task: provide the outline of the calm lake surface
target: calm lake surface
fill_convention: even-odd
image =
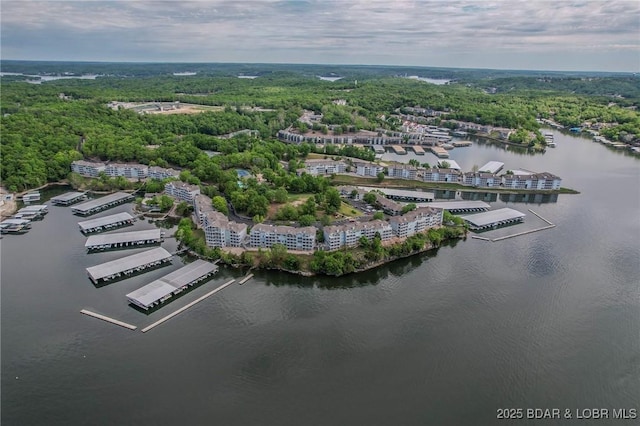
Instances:
[[[493,208],[510,207],[526,213],[525,223],[483,234],[492,237],[539,227],[545,224],[528,211],[529,207],[558,226],[553,229],[492,243],[469,238],[431,253],[404,259],[363,274],[338,278],[303,278],[280,273],[260,272],[244,286],[232,285],[149,332],[132,331],[79,314],[86,308],[143,328],[243,272],[223,268],[213,280],[148,316],[127,306],[125,294],[179,267],[181,262],[96,289],[87,278],[84,268],[141,250],[86,254],[76,218],[66,207],[50,207],[50,213],[27,234],[1,239],[2,425],[424,425],[428,424],[471,425],[495,424],[498,408],[639,408],[640,385],[640,160],[582,138],[554,132],[558,147],[538,156],[522,155],[486,144],[452,150],[450,156],[466,170],[491,160],[503,161],[506,169],[522,168],[555,173],[563,178],[563,186],[581,190],[581,195],[562,195],[542,203],[491,201]],[[92,217],[128,210],[131,206],[121,206]],[[162,246],[173,251],[176,241],[168,237]],[[138,222],[131,230],[153,227],[148,222]]]

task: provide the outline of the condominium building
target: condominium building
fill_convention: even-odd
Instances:
[[[305,160],[305,168],[302,170],[305,172],[312,175],[329,175],[339,173],[345,173],[347,168],[347,164],[343,161],[339,161],[318,159]]]
[[[376,234],[379,234],[382,241],[392,238],[393,232],[389,223],[381,220],[375,220],[368,222],[353,222],[343,225],[324,227],[323,231],[326,244],[329,250],[335,250],[346,247],[353,247],[357,246],[361,237],[364,237],[372,241]]]
[[[505,174],[501,176],[501,180],[502,186],[506,188],[517,189],[540,190],[547,190],[560,189],[561,182],[561,178],[548,172],[537,173],[519,170],[515,173]]]
[[[423,177],[423,181],[428,182],[449,182],[458,183],[462,177],[462,173],[458,170],[450,168],[429,168],[424,170]]]
[[[484,172],[469,172],[463,174],[463,184],[476,187],[493,187],[500,186],[503,180],[494,173]]]
[[[215,211],[210,211],[203,214],[203,228],[205,235],[206,244],[210,247],[240,247],[246,238],[247,232],[247,225],[231,221],[222,213]]]
[[[207,213],[216,211],[213,207],[211,198],[203,194],[197,194],[194,198],[194,204],[193,202],[194,210],[194,214],[198,222],[199,223],[204,226],[205,214]]]
[[[168,182],[165,186],[165,192],[169,195],[179,200],[188,202],[189,204],[193,205],[195,200],[196,195],[200,194],[200,190],[199,186],[193,185],[188,184],[183,182]]]
[[[417,172],[417,168],[413,166],[406,164],[395,164],[388,167],[387,172],[389,177],[405,179],[416,179]]]
[[[400,215],[402,211],[403,206],[400,204],[380,194],[376,193],[376,201],[380,206],[386,214],[394,216],[396,215]]]
[[[156,179],[161,180],[169,178],[177,178],[180,172],[176,170],[169,168],[164,168],[156,166],[148,167],[148,177],[152,179]]]
[[[288,250],[311,251],[316,248],[316,232],[317,228],[311,226],[298,228],[289,226],[278,226],[263,224],[257,224],[250,230],[250,245],[253,247],[270,248],[275,244],[283,244]]]
[[[104,163],[89,162],[82,160],[72,161],[71,167],[71,171],[87,177],[98,177],[99,172],[104,172],[106,167]]]
[[[432,227],[442,225],[442,220],[443,210],[438,208],[424,207],[420,207],[402,216],[393,217],[388,221],[395,235],[401,238],[405,238],[428,229]]]
[[[135,163],[108,163],[105,168],[105,174],[110,177],[117,177],[122,176],[126,178],[141,179],[147,178],[148,166]]]
[[[365,162],[355,162],[356,170],[356,174],[362,176],[369,176],[376,177],[380,173],[384,172],[384,167],[380,165],[375,163]]]

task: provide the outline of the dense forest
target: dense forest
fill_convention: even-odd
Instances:
[[[225,182],[222,173],[235,167],[265,168],[277,173],[276,162],[294,159],[314,149],[288,146],[274,140],[278,130],[294,125],[304,109],[325,113],[325,122],[360,128],[395,129],[397,122],[387,118],[401,107],[420,106],[448,112],[448,118],[532,131],[540,128],[535,118],[551,118],[564,126],[579,126],[582,122],[616,123],[602,133],[614,140],[625,135],[640,138],[640,116],[635,109],[638,105],[637,76],[556,76],[546,83],[537,76],[505,74],[497,79],[487,72],[472,73],[469,69],[447,74],[443,69],[422,69],[421,75],[466,79],[476,76],[474,83],[438,85],[397,77],[401,70],[393,67],[354,67],[249,65],[218,64],[206,73],[188,76],[174,76],[168,72],[205,69],[204,64],[75,64],[2,62],[3,72],[55,72],[105,74],[95,79],[62,79],[33,84],[3,76],[0,98],[2,155],[1,174],[3,185],[13,190],[22,190],[68,177],[71,161],[82,158],[101,160],[135,161],[147,164],[190,168],[197,178],[206,181]],[[141,114],[129,109],[114,109],[107,106],[110,101],[148,102],[176,102],[218,106],[220,110],[191,114]],[[327,73],[358,75],[360,80],[343,79],[333,82],[320,80],[312,73],[313,69]],[[219,136],[243,129],[258,130],[259,139],[243,137],[226,139]],[[254,79],[236,78],[241,73],[261,75]],[[203,150],[222,152],[222,156],[209,157]],[[333,105],[335,99],[344,99],[347,105]],[[485,89],[491,84],[497,88],[493,94]]]

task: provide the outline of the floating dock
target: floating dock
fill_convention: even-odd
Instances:
[[[455,141],[451,143],[454,147],[467,147],[472,145],[472,142],[468,141]],[[466,137],[466,134],[465,135]]]
[[[431,146],[430,149],[434,155],[435,155],[440,158],[449,158],[449,153],[443,148],[439,146]]]
[[[368,192],[373,191],[378,191],[384,194],[388,198],[405,201],[426,202],[433,201],[435,197],[434,193],[421,191],[384,188],[372,187],[360,186],[356,188],[362,189]]]
[[[90,236],[85,243],[85,248],[89,250],[104,250],[116,248],[137,247],[144,245],[161,243],[163,241],[162,232],[160,229],[153,229],[149,230],[127,232]]]
[[[146,310],[159,305],[191,286],[206,279],[217,272],[218,268],[216,264],[201,260],[197,260],[181,268],[126,295],[129,302],[141,308]]]
[[[124,226],[132,225],[135,219],[132,215],[126,212],[116,214],[79,222],[78,224],[81,231],[86,234],[88,233],[99,232],[113,229]]]
[[[29,220],[23,219],[6,219],[0,223],[0,232],[3,234],[20,234],[25,233],[31,228],[31,224]]]
[[[471,230],[484,230],[507,224],[521,222],[524,220],[525,214],[513,209],[507,208],[500,209],[471,215],[461,216],[462,219],[469,223]]]
[[[115,324],[119,326],[133,330],[137,329],[137,327],[133,325],[120,321],[114,319],[100,314],[89,311],[83,308],[80,312],[83,314],[108,322]]]
[[[17,211],[13,216],[14,219],[20,219],[29,220],[29,221],[42,219],[48,212],[48,208],[47,205],[29,205]]]
[[[164,317],[150,325],[140,330],[144,333],[150,330],[166,321],[183,312],[196,304],[227,287],[235,282],[235,280],[230,280],[230,281],[215,289],[183,307]]]
[[[373,145],[373,149],[376,154],[384,154],[385,152],[385,150],[383,146],[377,145]]]
[[[425,153],[424,149],[420,146],[416,145],[415,144],[412,148],[416,155],[424,155]]]
[[[68,192],[51,198],[50,200],[53,205],[68,206],[75,203],[85,199],[87,194],[84,192]]]
[[[407,154],[407,152],[402,146],[398,145],[391,145],[390,147],[396,154],[403,155]]]
[[[141,271],[170,262],[172,255],[163,248],[157,248],[90,267],[86,268],[89,277],[94,284],[98,284],[117,279],[124,278]]]
[[[134,197],[130,194],[122,192],[117,192],[112,194],[85,202],[72,207],[72,213],[80,215],[91,215],[103,210],[111,208],[134,199]]]
[[[22,202],[26,205],[28,205],[34,202],[40,201],[41,196],[40,192],[35,191],[37,192],[31,192],[23,195],[22,198]]]
[[[444,201],[442,202],[434,202],[419,204],[419,206],[424,206],[444,209],[452,213],[461,213],[482,212],[486,211],[490,209],[490,205],[482,201]]]
[[[253,278],[254,274],[249,274],[240,281],[239,282],[240,286],[241,285],[245,283],[252,278]]]

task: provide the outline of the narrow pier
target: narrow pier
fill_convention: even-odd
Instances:
[[[493,242],[500,241],[506,239],[515,237],[540,231],[552,228],[556,226],[557,225],[552,224],[547,226],[531,230],[525,231],[518,233],[505,236],[496,238],[491,240]]]
[[[254,276],[254,274],[250,274],[248,275],[240,281],[239,280],[239,285],[241,285],[248,281],[249,280]]]
[[[491,241],[492,240],[488,238],[475,235],[472,235],[471,238],[487,241]]]
[[[130,329],[131,330],[136,330],[137,328],[136,326],[120,321],[114,319],[100,314],[89,311],[83,308],[80,312],[83,314],[108,322],[112,323],[119,326]]]
[[[168,320],[188,309],[198,303],[212,295],[222,290],[235,282],[235,280],[230,280],[230,281],[204,295],[190,303],[157,321],[146,327],[141,330],[144,334],[145,333],[150,330]]]
[[[550,225],[552,225],[554,224],[537,213],[530,209],[527,210],[531,212],[531,213],[535,215],[542,220]]]

